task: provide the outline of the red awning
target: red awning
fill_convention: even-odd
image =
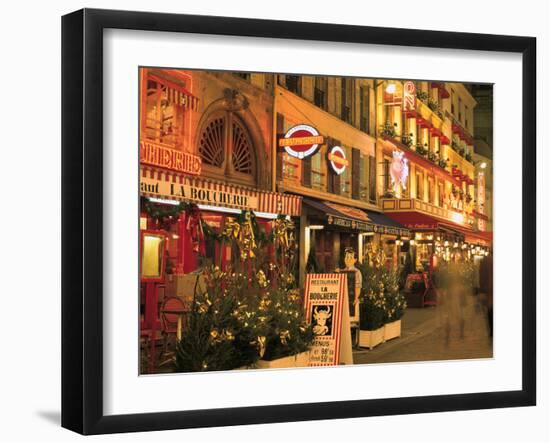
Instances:
[[[419,116],[417,116],[417,123],[420,127],[425,128],[429,128],[432,126],[431,122]]]
[[[460,234],[466,235],[464,234],[473,232],[468,228],[453,222],[437,218],[429,215],[414,211],[406,212],[386,212],[385,214],[409,229],[416,231],[431,231],[439,229],[449,230],[453,230]]]
[[[448,98],[450,97],[450,93],[447,90],[442,82],[431,82],[431,87],[439,89],[440,94],[442,98]]]
[[[465,241],[468,243],[473,243],[480,244],[486,246],[491,246],[493,238],[492,232],[488,231],[478,231],[476,232],[472,232],[465,235]]]
[[[434,127],[430,128],[430,130],[431,136],[437,137],[441,137],[442,133],[438,128]]]

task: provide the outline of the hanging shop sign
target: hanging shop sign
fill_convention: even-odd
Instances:
[[[406,112],[414,111],[416,107],[416,87],[413,81],[406,81],[403,86],[403,111]]]
[[[324,137],[320,135],[318,131],[310,125],[300,124],[289,129],[283,137],[279,139],[279,147],[283,147],[287,154],[296,158],[303,159],[316,153],[320,145],[324,143]]]
[[[345,170],[349,164],[349,161],[347,160],[345,150],[339,146],[335,146],[331,148],[328,154],[328,159],[331,166],[333,170],[337,175],[341,175]]]
[[[397,194],[401,191],[401,187],[404,191],[407,187],[407,181],[409,173],[408,160],[405,156],[404,152],[398,150],[394,150],[392,160],[390,166],[390,172],[391,184],[394,192]]]
[[[140,141],[140,161],[141,163],[155,166],[180,172],[193,175],[201,175],[202,160],[199,156],[192,154],[169,148],[159,144],[151,142]]]
[[[346,276],[342,274],[307,274],[305,290],[305,305],[307,321],[313,324],[314,339],[309,356],[309,366],[330,366],[340,364],[352,364],[352,350],[347,282]]]

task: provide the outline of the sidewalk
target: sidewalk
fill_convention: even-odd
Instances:
[[[463,312],[464,327],[461,332],[459,319],[449,318],[448,313],[442,310],[440,306],[423,308],[408,308],[402,320],[402,336],[381,344],[372,350],[362,349],[353,351],[354,363],[358,364],[461,359],[482,358],[492,358],[492,338],[488,337],[485,312],[476,297],[468,296],[466,305]]]

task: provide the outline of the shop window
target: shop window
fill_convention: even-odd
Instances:
[[[248,131],[242,122],[234,114],[228,113],[213,118],[203,131],[199,140],[199,150],[204,166],[210,166],[215,175],[221,175],[230,176],[246,183],[254,184],[255,180],[255,165],[254,147]]]
[[[326,111],[327,107],[328,80],[327,77],[314,77],[314,104],[320,108]]]
[[[177,94],[170,93],[177,89],[177,85],[168,84],[161,79],[154,77],[150,77],[147,81],[145,111],[146,117],[144,135],[146,139],[161,143],[176,146],[180,140],[180,136],[183,132],[184,120],[184,107],[176,101]]]

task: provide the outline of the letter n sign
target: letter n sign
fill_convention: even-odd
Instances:
[[[416,104],[416,87],[413,81],[405,81],[403,88],[403,112],[411,111],[415,110]]]

